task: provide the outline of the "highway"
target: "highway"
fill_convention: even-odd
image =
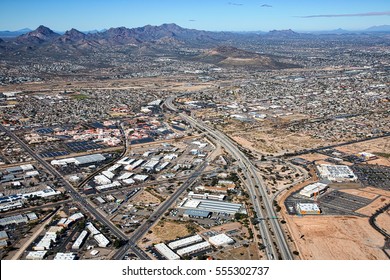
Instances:
[[[44,160],[38,155],[16,135],[1,124],[0,125],[0,129],[3,131],[16,142],[34,159],[39,163],[61,183],[63,187],[67,190],[75,202],[82,206],[85,210],[91,214],[102,224],[109,228],[114,235],[119,239],[126,241],[128,240],[128,237],[106,218],[96,210],[93,206],[89,204],[87,200],[81,196],[65,178],[54,168],[48,163]],[[133,244],[133,250],[138,257],[142,259],[148,259],[148,256],[141,250]]]
[[[179,113],[177,109],[172,103],[175,97],[172,96],[167,98],[164,104],[168,109],[178,113],[180,117],[186,121],[191,125],[207,132],[208,136],[219,142],[237,161],[238,165],[241,169],[247,179],[247,188],[258,217],[262,218],[259,222],[259,228],[265,246],[265,250],[268,259],[275,259],[278,255],[278,250],[282,259],[289,260],[293,259],[282,230],[276,218],[268,220],[271,226],[272,234],[268,228],[267,221],[263,219],[277,216],[267,195],[265,184],[257,175],[256,168],[246,155],[240,151],[234,142],[224,134],[217,130],[209,127],[203,123],[183,113]],[[265,214],[262,210],[259,199],[257,199],[257,195],[261,195],[262,199]],[[277,248],[274,244],[272,235],[276,236],[275,237]]]

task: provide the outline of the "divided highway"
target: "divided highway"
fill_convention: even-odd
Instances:
[[[238,164],[248,181],[247,187],[253,204],[258,217],[262,218],[259,222],[260,231],[265,247],[265,251],[269,260],[277,258],[277,250],[279,250],[281,258],[287,260],[292,260],[293,258],[290,251],[282,230],[277,220],[271,218],[277,216],[267,195],[264,183],[257,175],[255,167],[245,154],[239,150],[235,143],[229,138],[229,137],[217,130],[208,126],[201,122],[183,113],[179,113],[177,109],[173,104],[174,96],[170,96],[164,103],[167,108],[180,114],[178,115],[193,126],[201,129],[207,132],[209,137],[211,137],[216,141],[217,141],[237,160]],[[261,195],[265,213],[263,213],[259,200],[256,194],[258,193]],[[273,238],[272,234],[266,223],[265,218],[270,218],[271,229],[275,238]],[[274,239],[277,246],[277,249],[274,243]]]

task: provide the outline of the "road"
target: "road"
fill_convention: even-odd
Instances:
[[[171,96],[163,103],[167,108],[178,113],[180,117],[186,121],[191,125],[200,129],[208,133],[207,137],[212,137],[222,145],[236,160],[243,173],[248,180],[247,188],[258,217],[275,217],[276,214],[267,195],[265,184],[257,174],[256,168],[244,153],[240,151],[234,142],[224,134],[214,128],[208,126],[200,121],[193,118],[183,113],[179,113],[177,109],[172,103],[175,97]],[[293,259],[282,230],[277,220],[278,219],[269,219],[273,234],[271,233],[266,220],[261,219],[259,223],[259,228],[265,247],[266,254],[268,259],[275,259],[278,255],[277,253],[279,249],[281,258],[288,260]],[[262,198],[263,205],[261,205],[259,199],[256,198],[259,193]],[[275,248],[272,236],[274,234],[277,248]],[[265,213],[263,213],[261,206],[264,206]]]
[[[119,239],[126,241],[128,240],[128,237],[121,231],[110,221],[102,215],[83,197],[79,194],[77,192],[69,182],[55,169],[38,155],[16,135],[1,124],[0,125],[0,130],[4,131],[4,132],[22,147],[28,154],[45,168],[50,173],[56,178],[69,193],[73,200],[86,210],[89,213],[94,216],[97,221],[109,228],[114,235]],[[144,252],[135,246],[133,250],[138,257],[145,260],[145,254],[147,258],[147,256]]]
[[[160,219],[160,218],[175,202],[186,189],[190,187],[203,172],[203,171],[207,166],[208,163],[206,161],[200,165],[190,177],[177,189],[175,193],[171,196],[162,204],[160,206],[147,220],[134,232],[127,245],[123,247],[114,255],[114,259],[123,259],[123,258],[129,249],[134,251],[133,247],[146,232],[152,227],[154,223]]]

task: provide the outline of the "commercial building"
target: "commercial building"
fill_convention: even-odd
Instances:
[[[106,158],[101,154],[91,154],[93,155],[89,155],[77,157],[75,159],[75,164],[78,165],[84,165],[97,163],[105,160]]]
[[[27,254],[26,259],[29,260],[42,260],[46,257],[47,253],[48,252],[44,250],[42,251],[32,251]]]
[[[102,185],[96,186],[96,190],[101,191],[108,189],[109,189],[121,186],[120,182],[119,181],[115,181],[109,184]]]
[[[202,237],[198,234],[196,235],[184,238],[179,240],[173,241],[168,244],[168,247],[172,249],[173,250],[180,248],[203,241]]]
[[[94,177],[94,179],[95,183],[99,185],[103,185],[110,184],[111,182],[111,180],[105,176],[103,175],[98,175]]]
[[[17,224],[26,223],[28,222],[28,218],[26,216],[22,215],[15,215],[13,216],[7,217],[0,219],[0,225],[3,226],[9,225],[12,224]]]
[[[181,258],[167,246],[163,243],[159,243],[159,244],[154,245],[155,249],[165,258],[168,260],[178,260]]]
[[[83,230],[74,243],[73,242],[72,249],[77,250],[81,248],[88,234],[89,233],[85,230]]]
[[[225,234],[220,234],[213,236],[208,239],[209,243],[216,247],[221,246],[229,245],[234,243],[234,240]]]
[[[239,212],[244,213],[245,213],[245,209],[244,209],[242,204],[232,203],[219,201],[215,201],[198,199],[191,199],[185,198],[183,202],[178,206],[185,209],[195,209],[209,211],[215,213],[221,213],[234,214]]]
[[[317,215],[321,213],[321,211],[317,204],[313,203],[297,203],[296,208],[297,212],[302,215]]]
[[[335,182],[347,182],[356,181],[357,177],[349,167],[345,165],[330,165],[322,164],[317,166],[318,172],[319,172],[321,177],[329,180]]]
[[[76,254],[72,253],[63,253],[59,252],[59,254],[58,252],[54,258],[54,260],[74,260],[76,258]]]
[[[318,182],[309,185],[305,187],[300,191],[300,195],[306,196],[307,197],[311,197],[315,195],[321,194],[321,193],[325,192],[328,187],[328,185],[323,183]]]
[[[144,175],[138,174],[136,175],[132,178],[136,181],[146,181],[149,176],[148,175]]]
[[[113,179],[115,175],[113,172],[106,170],[107,171],[103,171],[102,174],[109,179]]]
[[[33,248],[34,251],[43,251],[51,249],[53,244],[56,240],[57,238],[57,234],[52,232],[48,233],[46,233],[43,237]]]
[[[209,218],[212,216],[212,212],[208,211],[192,209],[186,209],[183,214],[183,217],[190,218],[196,218],[200,219]]]
[[[59,191],[57,191],[48,186],[47,185],[46,189],[39,191],[28,193],[22,194],[22,198],[25,199],[27,199],[31,197],[39,197],[43,198],[58,195],[62,193]]]
[[[225,195],[210,195],[209,193],[197,194],[191,191],[190,193],[189,191],[188,197],[191,198],[196,199],[213,200],[223,201],[225,199]]]
[[[193,245],[177,250],[177,254],[181,256],[182,257],[190,255],[207,249],[211,247],[209,242],[206,241]]]

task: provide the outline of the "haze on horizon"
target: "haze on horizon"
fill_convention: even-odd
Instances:
[[[361,30],[372,26],[390,24],[390,8],[388,0],[359,1],[353,0],[338,1],[334,0],[322,1],[303,0],[299,1],[275,0],[239,0],[235,1],[223,0],[215,0],[211,1],[203,0],[159,0],[131,1],[121,0],[106,1],[100,0],[82,0],[55,1],[43,0],[34,1],[22,0],[5,0],[0,3],[0,30],[16,30],[28,27],[34,29],[41,24],[58,31],[64,31],[73,28],[83,31],[123,26],[131,28],[147,25],[160,25],[164,23],[175,23],[183,27],[213,31],[267,31],[275,29],[292,29],[298,31],[307,31],[330,30],[340,28],[351,30]]]

